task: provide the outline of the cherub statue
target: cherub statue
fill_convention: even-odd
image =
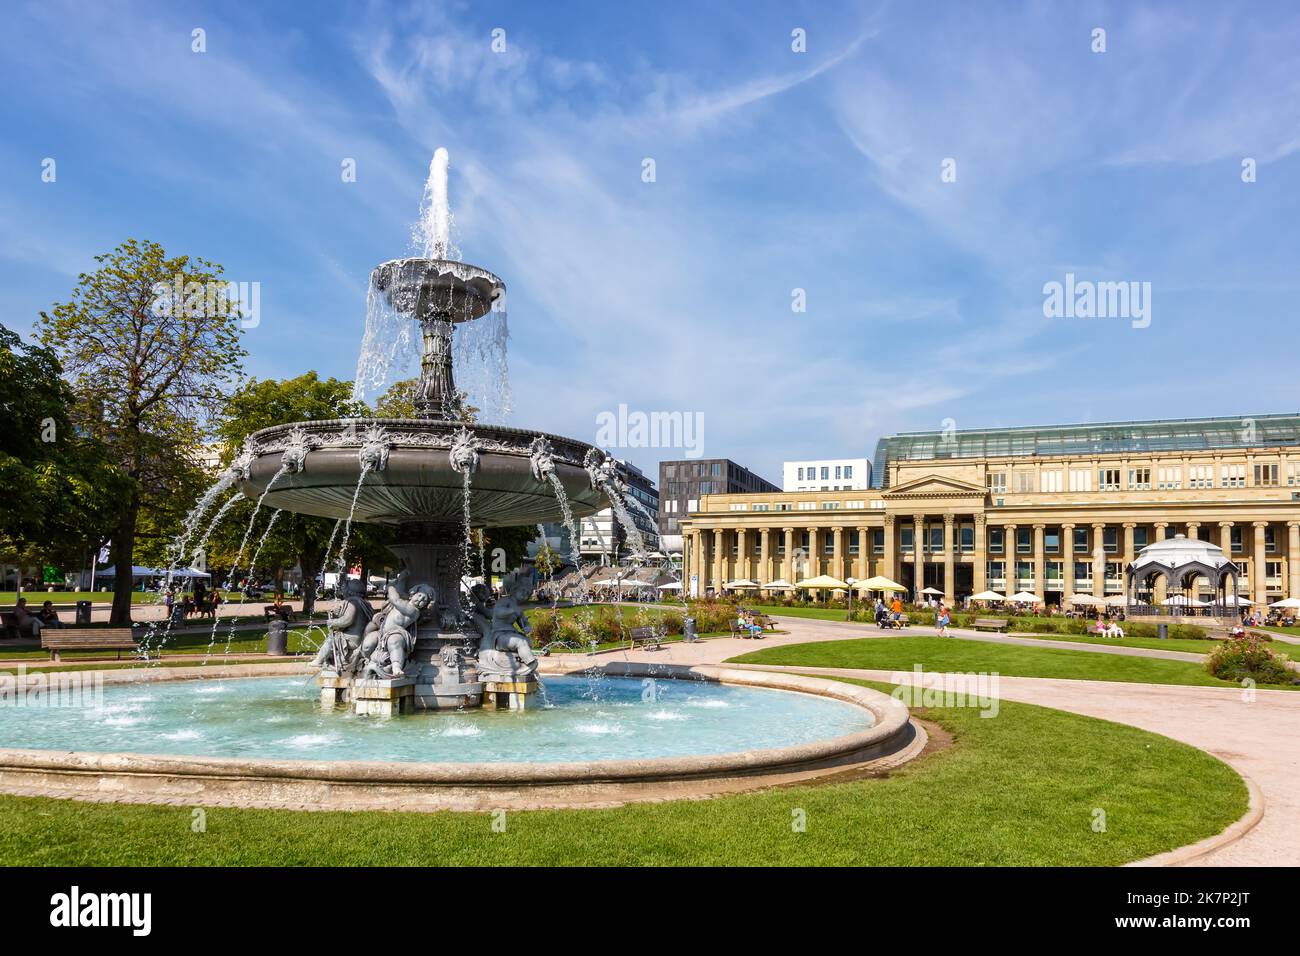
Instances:
[[[313,663],[317,667],[329,667],[340,673],[352,669],[358,660],[357,652],[361,645],[367,628],[374,616],[374,611],[364,597],[364,587],[360,580],[348,579],[343,603],[336,613],[328,617],[326,623],[330,633],[323,643]]]
[[[365,661],[363,676],[390,679],[402,676],[407,659],[415,645],[418,622],[423,614],[433,605],[435,596],[432,587],[426,584],[416,585],[408,595],[406,585],[409,574],[405,569],[388,588],[386,610],[375,617],[362,642],[361,653]]]
[[[530,643],[531,626],[521,606],[533,589],[534,583],[531,571],[520,569],[508,574],[503,583],[503,594],[489,607],[486,601],[486,588],[479,584],[471,592],[471,618],[482,635],[479,645],[480,673],[514,676],[530,675],[536,670],[537,662]]]

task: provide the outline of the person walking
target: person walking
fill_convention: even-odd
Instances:
[[[943,637],[949,637],[948,628],[950,621],[950,614],[946,606],[940,602],[936,615],[936,623],[938,627],[938,636]]]

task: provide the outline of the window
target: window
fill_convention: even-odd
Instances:
[[[1059,589],[1063,578],[1063,562],[1059,561],[1046,561],[1045,576],[1047,583],[1055,588]]]
[[[883,555],[884,551],[884,533],[883,529],[877,529],[872,531],[873,539],[872,549],[874,553]]]
[[[1059,528],[1049,528],[1044,530],[1044,536],[1045,552],[1052,554],[1060,553],[1061,547],[1061,537]]]
[[[1073,531],[1073,549],[1075,553],[1087,553],[1089,548],[1088,539],[1089,532],[1087,528],[1080,528],[1076,527]]]
[[[821,466],[821,481],[829,480],[829,466]]]
[[[1287,466],[1287,485],[1292,486],[1300,483],[1300,466],[1295,463],[1289,463]]]
[[[1091,591],[1093,572],[1093,564],[1089,561],[1074,561],[1075,586],[1085,588]]]
[[[825,501],[821,503],[822,510],[839,510],[840,506],[840,502],[836,501]]]
[[[1269,525],[1264,529],[1265,553],[1275,553],[1276,549],[1275,530],[1273,526]]]
[[[687,512],[694,512],[698,511],[698,499],[689,499],[687,503]]]
[[[802,481],[804,478],[804,471],[803,467],[799,467],[797,471],[797,480]]]
[[[1129,490],[1151,490],[1151,472],[1150,468],[1135,468],[1129,470],[1128,486]]]
[[[846,479],[853,479],[853,465],[846,465],[843,470],[844,472],[843,477]]]
[[[786,502],[778,502],[775,506],[775,510],[779,512],[792,510],[790,503]]]
[[[1163,490],[1173,490],[1180,489],[1182,481],[1181,467],[1160,467],[1158,470],[1158,489]]]
[[[865,501],[861,500],[851,500],[844,502],[844,507],[847,509],[861,509],[865,508]]]
[[[1191,465],[1188,470],[1188,487],[1193,488],[1210,488],[1214,487],[1213,470],[1213,465]]]
[[[748,504],[742,503],[731,503],[728,510],[735,512],[741,512],[750,510]]]
[[[1103,530],[1103,545],[1105,553],[1119,553],[1119,540],[1118,529],[1113,527],[1108,527]]]
[[[1016,552],[1019,554],[1027,554],[1032,553],[1032,536],[1033,532],[1031,528],[1017,528]]]
[[[1007,485],[1006,472],[988,473],[988,486],[990,494],[997,496],[1006,494]]]
[[[770,503],[758,503],[753,505],[753,510],[757,512],[766,512],[770,510]]]
[[[1278,483],[1278,464],[1256,464],[1254,467],[1254,482],[1256,486],[1276,486]]]
[[[848,553],[852,556],[858,556],[860,549],[859,536],[859,532],[855,530],[848,533]]]
[[[970,553],[974,551],[975,530],[973,525],[969,524],[964,524],[960,526],[960,550],[964,553]]]
[[[945,529],[943,524],[931,525],[928,530],[929,534],[929,541],[928,550],[932,553],[938,553],[944,551],[944,531]]]
[[[1033,472],[1029,471],[1020,471],[1015,473],[1015,484],[1014,486],[1016,493],[1032,493],[1033,489],[1035,476]]]
[[[988,561],[986,567],[987,578],[990,582],[1003,579],[1005,574],[1005,562],[1001,561]]]
[[[834,547],[834,540],[832,534],[823,534],[823,554],[826,556],[834,556],[835,552]]]
[[[899,548],[900,552],[909,553],[913,551],[913,527],[909,526],[905,526],[899,529]]]
[[[1239,553],[1243,551],[1243,529],[1239,527],[1232,527],[1230,530],[1230,535],[1231,551],[1235,553]]]
[[[841,480],[842,476],[842,466],[837,465],[835,468],[835,480]]]
[[[1091,469],[1071,469],[1069,473],[1069,490],[1073,492],[1085,492],[1091,490]]]
[[[1221,471],[1221,487],[1245,487],[1245,464],[1227,464],[1222,466]]]
[[[1099,490],[1104,491],[1116,491],[1120,490],[1120,469],[1101,469],[1099,472]]]
[[[1135,527],[1133,530],[1134,549],[1140,549],[1146,547],[1149,542],[1149,529],[1145,527]]]
[[[1063,490],[1064,472],[1058,469],[1044,470],[1041,473],[1040,490],[1045,493],[1055,493]]]
[[[798,503],[798,510],[804,511],[811,510],[815,510],[817,507],[817,503],[812,501],[802,501]]]
[[[1004,549],[1005,533],[1003,528],[990,527],[987,529],[988,543],[988,551],[991,553],[1002,553]]]

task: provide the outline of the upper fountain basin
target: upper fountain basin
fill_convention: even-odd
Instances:
[[[583,461],[592,446],[573,440],[515,428],[414,419],[342,419],[293,423],[264,429],[250,436],[251,462],[239,488],[248,498],[259,499],[277,473],[285,469],[263,501],[268,507],[324,517],[347,518],[356,494],[355,521],[372,523],[459,522],[464,518],[464,473],[453,467],[451,449],[462,428],[471,431],[478,465],[471,477],[471,523],[477,527],[517,526],[560,520],[561,511],[552,482],[535,474],[530,456],[534,441],[541,436],[549,443],[551,466],[566,492],[574,518],[589,515],[608,505],[603,493],[593,489]],[[358,491],[363,459],[370,463],[371,469]]]
[[[453,322],[466,322],[483,316],[497,304],[504,305],[505,285],[499,277],[480,267],[458,261],[422,258],[393,259],[376,267],[371,274],[371,284],[396,312],[421,320],[438,319]]]

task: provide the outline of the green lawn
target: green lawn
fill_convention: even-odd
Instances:
[[[785,788],[710,800],[635,805],[616,809],[509,813],[505,832],[494,832],[488,813],[310,813],[209,808],[204,833],[193,833],[191,807],[112,805],[0,795],[0,863],[7,865],[611,865],[1118,865],[1196,841],[1219,832],[1246,812],[1244,783],[1228,766],[1198,750],[1142,730],[1029,705],[1002,703],[998,718],[981,719],[975,709],[935,709],[920,713],[953,735],[952,747],[919,759],[881,779]],[[793,832],[794,811],[805,814],[806,832]],[[1105,832],[1093,831],[1097,809],[1105,812]]]
[[[931,671],[992,672],[1011,677],[1034,677],[1231,687],[1238,685],[1211,677],[1199,663],[1105,654],[1069,649],[1054,649],[958,640],[928,636],[848,639],[767,648],[733,658],[730,662],[910,671],[918,664]]]
[[[15,605],[18,597],[26,597],[29,606],[39,607],[45,600],[50,600],[57,604],[70,604],[80,600],[89,600],[98,604],[110,605],[114,596],[112,592],[24,591],[21,595],[16,592],[0,592],[0,606],[10,606]],[[135,590],[132,594],[132,604],[143,604],[160,603],[160,595],[155,591],[140,592]]]
[[[1223,641],[1216,640],[1178,639],[1172,638],[1162,640],[1158,638],[1126,637],[1122,639],[1107,638],[1094,635],[1036,634],[1013,632],[1008,636],[1065,642],[1074,642],[1105,646],[1138,648],[1208,654]],[[1285,650],[1286,645],[1278,641],[1276,647]]]

